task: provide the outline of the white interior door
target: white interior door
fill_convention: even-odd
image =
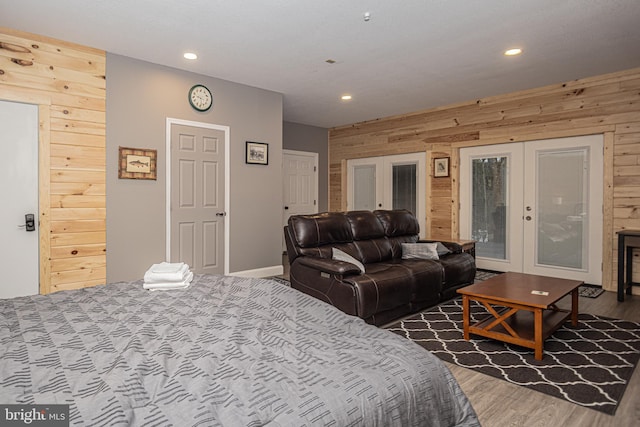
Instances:
[[[460,154],[461,161],[460,176],[461,188],[460,219],[460,237],[476,240],[477,267],[500,271],[515,271],[578,280],[600,285],[602,281],[602,250],[603,140],[602,135],[555,139],[461,149]]]
[[[7,298],[38,294],[39,288],[38,175],[38,105],[0,101],[0,191],[4,199],[0,211],[0,267],[3,273],[0,289],[0,298]],[[34,231],[26,231],[25,214],[34,214]]]
[[[286,225],[291,215],[300,215],[316,213],[318,208],[318,154],[309,152],[290,150],[283,150],[283,224]],[[283,251],[287,250],[283,241]]]
[[[225,274],[225,232],[226,210],[225,185],[225,147],[226,135],[225,130],[173,124],[171,130],[170,162],[171,166],[170,199],[170,262],[187,262],[194,273]]]
[[[415,214],[419,223],[421,236],[425,236],[426,210],[426,192],[425,188],[426,172],[426,153],[412,153],[408,154],[347,160],[347,206],[349,210],[402,209],[407,209]]]

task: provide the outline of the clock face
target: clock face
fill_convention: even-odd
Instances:
[[[189,94],[189,101],[193,108],[199,111],[205,111],[211,108],[213,100],[212,95],[208,88],[202,85],[195,85],[190,89]]]

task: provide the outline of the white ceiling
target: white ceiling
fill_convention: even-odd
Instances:
[[[399,114],[591,76],[640,66],[640,0],[258,0],[0,0],[0,25],[97,48],[110,52],[282,93],[284,97],[284,120],[324,127],[330,127]],[[511,47],[521,47],[525,53],[517,57],[505,57],[502,52]],[[196,62],[185,61],[181,55],[189,49],[200,55]],[[349,103],[339,99],[346,92],[354,97]],[[364,12],[370,12],[370,20],[365,23]],[[326,63],[327,58],[335,60],[335,65]]]

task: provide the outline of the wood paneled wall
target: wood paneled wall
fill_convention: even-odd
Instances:
[[[59,290],[80,288],[106,283],[106,199],[105,176],[106,82],[105,78],[106,56],[103,51],[0,27],[0,99],[39,105],[39,176],[40,292],[45,294]]]
[[[611,291],[616,287],[617,261],[616,231],[623,229],[640,229],[640,68],[592,77],[520,92],[490,97],[459,104],[334,128],[329,131],[329,208],[334,211],[346,209],[346,159],[416,152],[425,152],[431,169],[435,157],[451,157],[451,178],[433,178],[430,170],[427,180],[427,235],[436,238],[458,237],[459,202],[458,171],[459,149],[465,147],[601,133],[605,135],[604,172],[604,190],[603,286]],[[640,282],[640,255],[635,253],[634,279]]]

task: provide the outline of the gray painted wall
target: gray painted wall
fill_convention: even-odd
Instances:
[[[319,153],[318,163],[319,161],[318,170],[319,168],[318,183],[319,187],[318,192],[318,211],[323,212],[328,210],[328,129],[319,127],[289,122],[283,122],[283,148],[285,149]]]
[[[230,204],[227,208],[230,227],[230,273],[281,266],[282,216],[281,204],[272,201],[282,199],[282,94],[107,53],[106,141],[107,235],[107,282],[140,279],[151,264],[165,260],[165,192],[166,184],[165,129],[166,117],[222,125],[230,127]],[[157,149],[157,181],[118,179],[118,146]],[[188,89],[197,83],[205,84],[213,92],[214,104],[211,110],[201,113],[191,108],[187,98]],[[267,166],[245,164],[245,140],[269,143],[269,162]]]

